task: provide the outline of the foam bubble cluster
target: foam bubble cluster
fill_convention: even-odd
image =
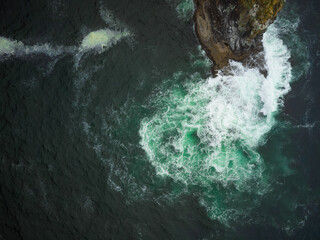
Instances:
[[[94,49],[99,51],[99,52],[103,51],[111,46],[117,42],[122,38],[128,36],[129,36],[129,32],[125,31],[119,31],[107,29],[103,29],[91,32],[86,36],[83,39],[80,47],[80,51],[86,51]]]

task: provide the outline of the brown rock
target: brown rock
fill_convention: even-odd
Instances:
[[[245,64],[260,66],[261,71],[264,71],[262,62],[263,58],[255,58],[252,62],[250,56],[257,56],[263,50],[262,41],[262,34],[266,31],[268,26],[274,21],[278,13],[283,6],[285,0],[194,0],[196,9],[194,17],[195,23],[195,29],[199,40],[207,55],[214,62],[213,71],[214,75],[217,70],[222,69],[228,65],[230,59],[243,62]]]

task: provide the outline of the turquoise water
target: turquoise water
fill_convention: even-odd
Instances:
[[[268,75],[263,77],[257,69],[247,68],[236,62],[231,62],[232,74],[226,76],[221,72],[214,78],[210,77],[212,64],[205,54],[196,38],[192,19],[193,5],[191,0],[151,0],[135,1],[123,0],[89,1],[34,0],[17,5],[12,1],[4,1],[1,8],[0,67],[1,130],[0,173],[0,239],[183,239],[300,239],[319,239],[319,158],[320,154],[319,67],[319,4],[317,0],[289,1],[275,22],[263,36],[264,53]]]

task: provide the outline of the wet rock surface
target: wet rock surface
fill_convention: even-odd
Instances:
[[[262,36],[269,26],[275,19],[278,13],[284,5],[284,0],[272,0],[268,1],[262,0],[194,0],[196,9],[194,17],[196,33],[202,46],[208,56],[214,63],[213,69],[213,73],[218,70],[228,66],[229,60],[241,61],[247,64],[258,66],[264,73],[263,64],[263,57],[259,54],[262,50]],[[257,56],[253,62],[252,56]]]

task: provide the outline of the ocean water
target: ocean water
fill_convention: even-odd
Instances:
[[[1,136],[0,175],[0,239],[256,239],[320,239],[319,199],[320,113],[319,59],[320,55],[320,4],[315,0],[290,0],[263,37],[264,55],[268,76],[263,76],[257,69],[247,68],[236,62],[231,62],[232,75],[224,75],[221,71],[214,79],[210,73],[211,63],[202,50],[195,36],[192,19],[193,5],[192,0],[162,0],[130,1],[124,0],[86,1],[3,1],[0,5]]]

